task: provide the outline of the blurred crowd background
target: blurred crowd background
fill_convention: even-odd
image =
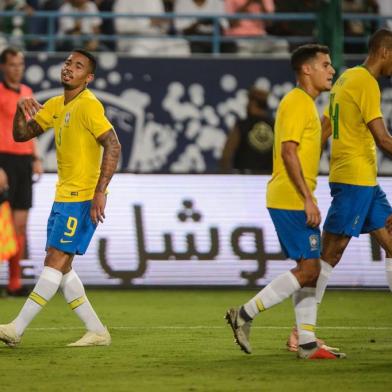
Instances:
[[[302,13],[316,13],[328,0],[142,0],[0,0],[0,39],[3,45],[11,43],[30,51],[48,50],[47,36],[56,35],[55,45],[50,50],[65,51],[76,45],[95,51],[113,51],[137,55],[180,55],[196,53],[209,53],[213,50],[211,36],[218,33],[224,39],[220,42],[219,51],[223,53],[251,54],[256,53],[287,53],[294,47],[317,36],[317,20],[301,19]],[[392,20],[358,19],[352,18],[343,22],[344,35],[349,38],[344,45],[344,52],[349,53],[363,53],[366,49],[366,42],[363,38],[380,26],[380,20],[392,26]],[[344,13],[392,15],[392,2],[388,0],[331,0],[339,2]],[[239,15],[244,14],[265,15],[271,18],[264,19],[220,18],[216,24],[211,15]],[[286,13],[297,13],[298,20],[281,20],[273,18]],[[152,18],[131,17],[132,14],[152,14]],[[56,13],[50,18],[39,13],[43,11]],[[21,11],[23,14],[13,15],[8,11]],[[193,15],[193,17],[181,17],[181,15]]]

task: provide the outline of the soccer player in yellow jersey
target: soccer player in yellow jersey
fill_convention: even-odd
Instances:
[[[121,148],[114,130],[104,113],[104,108],[87,86],[93,80],[96,66],[96,61],[93,55],[84,50],[74,50],[65,61],[61,71],[61,81],[64,88],[64,94],[50,99],[42,106],[34,98],[23,98],[19,101],[14,119],[13,133],[15,141],[26,141],[50,129],[54,128],[58,168],[58,180],[54,204],[48,220],[46,254],[43,270],[32,292],[17,317],[10,324],[0,325],[0,340],[11,346],[18,344],[27,326],[60,287],[66,300],[88,329],[83,337],[68,346],[85,346],[108,345],[112,342],[109,332],[99,319],[86,296],[83,285],[76,273],[72,268],[72,262],[75,254],[84,255],[98,223],[104,221],[107,187],[117,166]]]
[[[368,56],[362,65],[346,70],[335,83],[331,92],[329,105],[325,110],[322,122],[322,137],[324,144],[331,135],[331,156],[329,177],[332,200],[324,225],[322,239],[321,269],[316,290],[317,303],[320,303],[324,294],[330,274],[339,261],[352,236],[357,237],[362,233],[370,233],[386,252],[386,273],[389,286],[392,291],[392,234],[390,230],[392,209],[385,194],[377,183],[377,168],[376,145],[392,155],[392,138],[386,128],[381,111],[381,94],[377,79],[392,76],[392,31],[380,28],[370,39]],[[297,343],[295,333],[288,338],[294,350]]]
[[[314,44],[301,46],[294,51],[291,58],[291,63],[297,77],[297,86],[282,99],[277,111],[274,136],[273,174],[267,189],[267,206],[277,232],[279,240],[287,256],[297,262],[297,267],[275,278],[253,298],[238,309],[230,308],[225,316],[234,333],[236,341],[244,352],[251,353],[249,334],[252,321],[256,315],[292,296],[295,308],[296,320],[299,333],[299,342],[298,357],[308,359],[335,359],[345,356],[318,345],[314,330],[316,322],[317,308],[315,289],[320,269],[320,233],[319,226],[321,218],[314,194],[321,151],[321,123],[314,100],[321,92],[330,90],[334,73],[327,47]]]

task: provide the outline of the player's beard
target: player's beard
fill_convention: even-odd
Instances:
[[[65,90],[72,90],[76,87],[73,86],[69,83],[62,81],[61,83]]]

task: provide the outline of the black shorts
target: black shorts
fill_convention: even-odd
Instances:
[[[33,159],[31,155],[20,155],[0,153],[0,167],[4,169],[8,177],[9,190],[8,191],[8,199],[12,209],[17,209],[26,210],[32,207],[32,165]]]

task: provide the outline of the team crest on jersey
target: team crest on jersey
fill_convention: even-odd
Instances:
[[[309,240],[311,251],[315,251],[319,249],[319,236],[315,234],[313,234],[309,236]]]
[[[67,112],[64,119],[64,123],[65,125],[69,125],[70,117],[70,112]]]

